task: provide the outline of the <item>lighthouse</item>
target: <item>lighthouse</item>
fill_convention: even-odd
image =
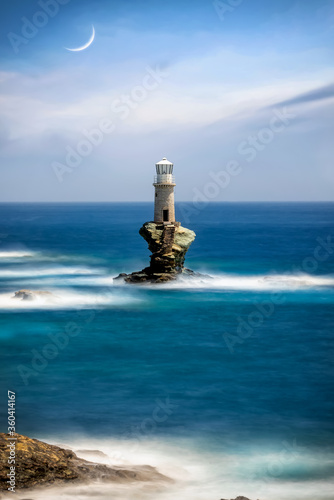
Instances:
[[[195,232],[182,226],[180,222],[175,221],[174,193],[175,181],[173,175],[173,163],[164,158],[156,164],[156,174],[153,185],[155,189],[154,221],[145,222],[138,232],[146,241],[151,252],[150,265],[143,270],[129,274],[121,273],[114,280],[123,280],[127,283],[163,283],[171,280],[175,280],[179,274],[190,276],[199,275],[184,267],[185,255],[196,236]]]
[[[155,223],[175,223],[174,189],[175,185],[175,180],[173,174],[173,164],[164,157],[160,162],[156,163],[156,174],[153,185],[155,188],[154,220]]]

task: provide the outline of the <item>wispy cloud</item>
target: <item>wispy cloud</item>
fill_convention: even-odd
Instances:
[[[124,199],[125,192],[131,199],[138,199],[137,186],[142,186],[142,199],[147,199],[146,182],[137,166],[139,155],[144,162],[168,155],[177,162],[182,160],[182,169],[194,185],[199,184],[207,169],[234,158],[237,145],[266,126],[272,107],[291,106],[297,116],[291,127],[260,155],[249,170],[223,195],[225,199],[250,199],[279,198],[278,191],[293,198],[293,190],[297,188],[299,198],[307,198],[310,192],[309,183],[304,175],[306,166],[318,176],[312,183],[313,199],[332,182],[327,158],[332,158],[334,153],[324,141],[332,123],[325,105],[334,94],[334,72],[330,58],[317,29],[311,40],[307,30],[297,30],[308,26],[300,16],[290,15],[291,24],[286,23],[286,13],[282,11],[282,18],[267,18],[265,27],[254,24],[253,10],[244,3],[244,9],[238,9],[227,23],[220,23],[210,3],[205,11],[212,21],[194,20],[197,10],[174,6],[169,8],[171,17],[160,22],[161,12],[148,19],[133,6],[133,11],[123,14],[132,21],[123,23],[101,6],[101,16],[94,24],[97,33],[95,43],[83,54],[70,54],[62,49],[64,38],[63,25],[52,24],[30,43],[17,61],[6,59],[0,77],[0,129],[2,184],[6,192],[18,192],[17,179],[22,179],[22,197],[27,186],[31,186],[31,199],[45,197],[56,200],[61,189],[68,199]],[[56,183],[49,164],[63,158],[67,146],[75,147],[82,138],[84,129],[89,130],[97,126],[104,117],[116,123],[115,131],[103,141],[60,188]],[[126,96],[143,81],[147,66],[167,69],[168,78],[123,120],[112,111],[112,103]],[[178,192],[181,200],[191,197],[191,186],[186,185]],[[125,186],[124,167],[133,177],[133,191]],[[67,33],[71,32],[74,21],[72,15],[66,19]],[[120,180],[117,186],[109,184],[110,172]],[[291,180],[292,172],[300,181],[295,185]],[[186,14],[191,17],[191,22],[184,27]],[[86,24],[86,18],[80,18],[81,25]],[[250,19],[246,14],[248,9],[252,10]]]
[[[334,98],[334,84],[330,84],[319,88],[315,89],[292,98],[276,103],[275,105],[287,106],[294,105],[299,105],[312,102],[322,101],[328,99]]]

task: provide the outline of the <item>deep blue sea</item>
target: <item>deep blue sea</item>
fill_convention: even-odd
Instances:
[[[111,464],[147,463],[175,479],[173,486],[138,490],[102,488],[98,495],[71,489],[61,494],[36,494],[33,498],[71,498],[216,500],[244,495],[254,500],[334,500],[333,371],[334,299],[334,203],[217,203],[196,211],[184,222],[187,204],[176,205],[178,221],[198,234],[188,253],[186,266],[207,276],[156,286],[135,286],[112,283],[116,274],[140,270],[149,264],[149,250],[137,231],[144,222],[152,219],[153,205],[149,203],[103,204],[0,204],[0,283],[1,409],[6,408],[7,389],[17,392],[17,432],[78,449],[102,450]],[[55,296],[25,303],[12,298],[16,290],[25,289],[50,291]],[[6,431],[5,413],[1,414],[2,430]]]

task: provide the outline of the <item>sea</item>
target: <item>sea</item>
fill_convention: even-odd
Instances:
[[[232,499],[242,495],[252,500],[334,500],[333,376],[334,292],[334,203],[213,203],[194,207],[191,202],[176,204],[177,220],[197,234],[186,256],[186,266],[199,274],[162,285],[128,285],[112,279],[119,274],[141,270],[149,264],[149,250],[137,230],[153,217],[152,203],[0,204],[0,273],[1,431],[7,432],[7,390],[16,392],[16,432],[75,450],[79,457],[118,466],[151,465],[174,481],[164,483],[98,484],[16,494],[17,498],[100,500],[209,500]],[[12,297],[20,289],[49,291],[34,301],[23,301]]]

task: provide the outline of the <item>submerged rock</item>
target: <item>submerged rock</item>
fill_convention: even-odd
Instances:
[[[26,301],[32,301],[37,299],[38,298],[50,299],[51,300],[56,298],[51,292],[45,291],[35,291],[27,289],[22,289],[20,290],[15,292],[13,297],[12,298],[14,299],[18,299]]]
[[[144,481],[172,481],[158,472],[155,468],[148,466],[131,466],[127,467],[109,466],[80,459],[73,451],[45,443],[36,439],[32,439],[15,433],[16,453],[16,489],[29,488],[40,486],[59,486],[71,483],[85,484],[92,482],[121,482]],[[0,433],[0,490],[7,490],[8,486],[7,482],[9,469],[8,461],[9,451],[8,445],[11,441],[6,434]]]
[[[139,234],[147,241],[149,249],[152,253],[150,262],[150,266],[140,271],[129,274],[122,273],[114,279],[117,280],[122,280],[128,283],[143,283],[147,282],[154,283],[161,283],[170,281],[176,279],[178,275],[182,274],[190,276],[199,275],[188,269],[184,268],[185,255],[197,235],[193,231],[183,227],[178,223],[164,223],[146,222],[139,231]]]

